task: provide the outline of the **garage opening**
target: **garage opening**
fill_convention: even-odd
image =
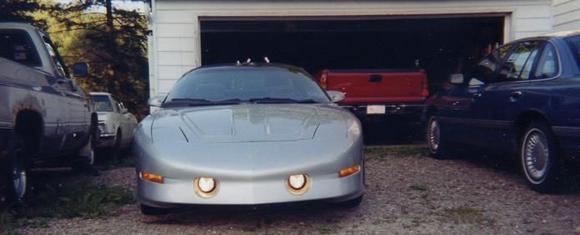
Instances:
[[[358,19],[322,18],[306,19],[294,18],[267,19],[201,18],[201,27],[202,64],[231,63],[248,58],[261,61],[264,56],[277,63],[286,63],[299,66],[314,74],[323,69],[398,69],[415,67],[418,61],[419,66],[427,71],[432,90],[447,79],[448,75],[464,66],[470,66],[483,56],[489,48],[503,42],[504,15],[471,17],[393,18]]]

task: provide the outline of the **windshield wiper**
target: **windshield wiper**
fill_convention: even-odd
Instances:
[[[263,97],[261,98],[257,98],[249,99],[248,101],[252,103],[298,103],[307,104],[318,103],[318,102],[312,99],[304,99],[300,100],[287,98],[277,98],[267,97]]]
[[[201,99],[191,98],[175,98],[163,103],[163,107],[189,106],[200,106],[221,105],[231,105],[240,104],[242,100],[238,99],[234,99],[216,100]]]

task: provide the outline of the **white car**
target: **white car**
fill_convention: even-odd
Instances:
[[[137,126],[138,122],[135,116],[127,111],[123,104],[115,100],[110,93],[102,92],[91,92],[90,94],[98,115],[98,130],[100,134],[100,138],[97,147],[102,148],[107,148],[115,150],[123,149],[127,148],[131,144],[136,126]]]

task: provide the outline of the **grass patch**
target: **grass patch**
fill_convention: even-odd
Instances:
[[[9,233],[14,231],[17,227],[28,226],[41,227],[46,226],[48,219],[53,218],[97,218],[109,215],[117,208],[122,205],[134,203],[135,199],[132,192],[126,189],[119,187],[113,187],[97,186],[85,180],[81,180],[67,185],[55,184],[48,184],[34,193],[30,197],[26,199],[26,203],[15,205],[10,205],[0,209],[0,228],[6,230],[1,232]]]
[[[489,225],[495,223],[493,219],[486,217],[481,209],[466,207],[456,207],[458,208],[444,209],[442,216],[443,216],[455,223],[463,223],[472,224]]]
[[[365,156],[370,159],[371,158],[375,159],[382,160],[389,156],[402,157],[425,156],[429,154],[428,148],[420,146],[396,146],[392,147],[369,147],[365,148]]]

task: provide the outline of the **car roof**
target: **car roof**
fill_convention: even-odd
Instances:
[[[575,36],[580,36],[580,30],[571,30],[567,31],[562,31],[547,33],[542,35],[529,37],[522,38],[506,43],[507,44],[524,41],[533,40],[548,40],[558,38],[565,38]]]
[[[31,24],[19,22],[0,22],[0,27],[5,28],[24,29],[34,30],[38,30],[39,29],[32,25]]]
[[[106,95],[111,96],[111,94],[107,92],[89,92],[90,95]]]
[[[295,66],[286,64],[276,63],[260,63],[262,62],[255,63],[251,62],[251,63],[229,64],[219,64],[203,66],[194,69],[191,71],[198,70],[202,70],[225,69],[231,69],[248,68],[263,69],[272,68],[276,68],[284,70],[295,71],[297,70],[304,71],[302,68]]]

